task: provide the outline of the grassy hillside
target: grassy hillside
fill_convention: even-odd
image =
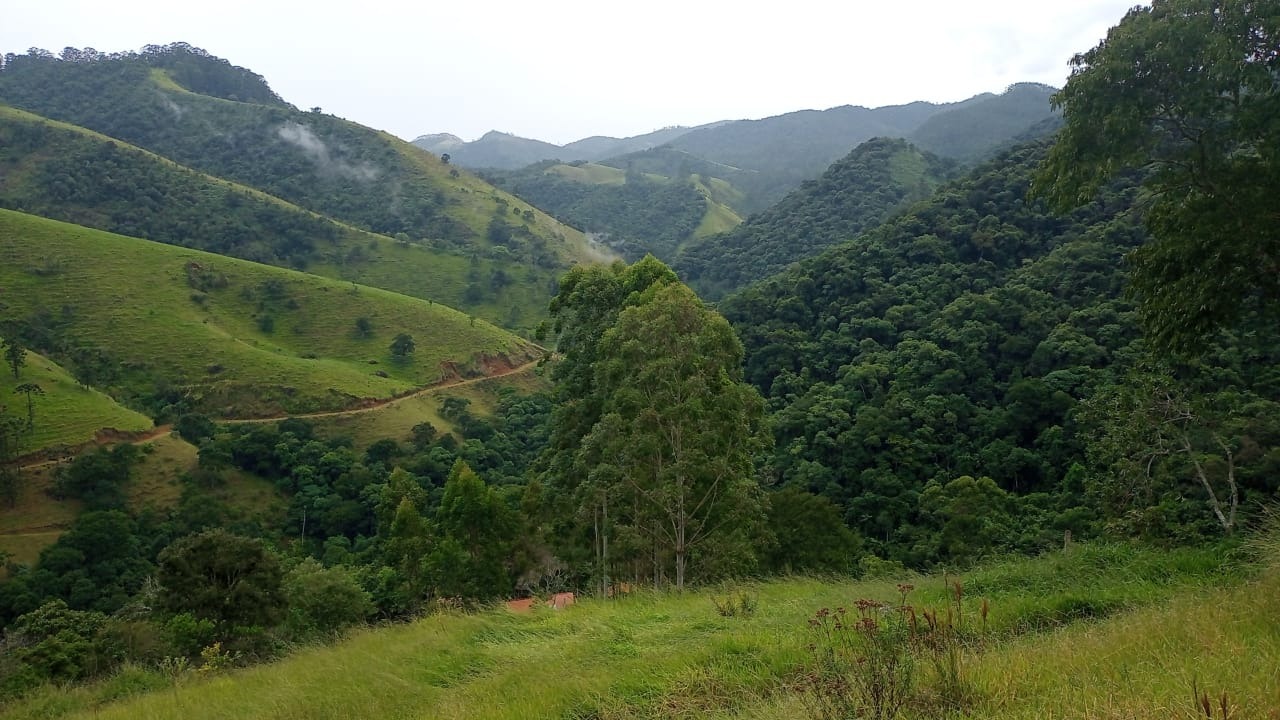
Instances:
[[[80,126],[146,149],[189,168],[269,193],[291,204],[427,252],[411,256],[427,292],[405,282],[391,289],[418,296],[425,295],[476,311],[493,320],[505,323],[513,307],[540,314],[555,278],[572,263],[596,261],[609,254],[590,247],[581,233],[398,138],[323,113],[299,111],[284,103],[240,102],[233,93],[206,95],[169,61],[180,53],[170,48],[157,48],[139,55],[97,56],[77,61],[32,55],[16,56],[0,70],[0,102]],[[379,272],[366,272],[375,238],[355,239],[349,232],[270,204],[239,208],[242,192],[198,198],[209,189],[186,174],[174,189],[172,167],[162,172],[126,149],[88,146],[84,138],[68,138],[65,126],[54,132],[37,122],[15,138],[33,147],[9,151],[14,197],[5,206],[19,208],[72,205],[58,216],[99,227],[229,253],[200,239],[209,230],[223,230],[223,242],[241,250],[240,256],[297,267],[317,263],[330,273],[341,266],[344,278],[378,280]],[[166,220],[154,234],[113,223],[137,223],[119,208],[137,205]],[[212,202],[220,211],[202,213],[210,228],[171,217],[181,209],[203,208]],[[193,67],[217,66],[218,59],[194,55]],[[178,201],[167,202],[172,187]],[[264,222],[271,232],[256,231]],[[9,112],[3,121],[17,122]]]
[[[742,199],[741,194],[726,181],[707,175],[693,175],[686,166],[674,169],[682,174],[667,175],[594,163],[576,162],[571,163],[545,162],[514,171],[486,173],[486,178],[530,203],[542,208],[567,224],[601,236],[605,243],[629,259],[637,259],[649,253],[670,262],[684,245],[692,239],[733,228],[742,219],[725,203]]]
[[[161,675],[133,667],[97,686],[45,692],[8,708],[3,718],[279,718],[418,717],[461,718],[790,718],[812,716],[806,680],[816,663],[808,645],[821,640],[808,622],[820,608],[850,607],[860,598],[899,602],[898,579],[855,583],[790,580],[670,596],[641,593],[614,602],[582,601],[567,610],[513,614],[502,610],[474,615],[435,615],[403,627],[359,632],[331,647],[305,650],[279,663],[207,677],[191,673],[172,685]],[[901,578],[915,585],[907,600],[920,609],[954,607],[950,584],[959,580],[965,589],[962,612],[971,624],[956,646],[961,694],[951,693],[927,652],[918,658],[916,689],[902,716],[905,720],[947,717],[1018,718],[1129,718],[1149,720],[1196,716],[1190,698],[1193,678],[1213,694],[1226,690],[1236,718],[1260,718],[1280,700],[1274,669],[1279,658],[1280,575],[1272,568],[1255,575],[1225,567],[1222,549],[1158,551],[1129,547],[1077,546],[1045,557],[991,565],[963,575]],[[724,618],[711,601],[744,593],[759,602],[754,614]],[[986,623],[977,622],[984,600],[991,610]],[[953,713],[944,704],[953,696],[963,698]]]
[[[0,274],[7,318],[25,320],[29,343],[69,363],[79,378],[160,412],[193,409],[231,416],[336,409],[376,398],[386,398],[462,374],[482,374],[485,358],[503,356],[515,362],[534,356],[536,349],[520,338],[450,308],[382,290],[101,232],[10,211],[0,211]],[[416,340],[416,351],[400,361],[391,355],[389,344],[401,332]]]
[[[145,415],[122,406],[104,393],[80,384],[63,367],[38,353],[28,353],[19,378],[15,379],[7,367],[0,375],[0,407],[7,407],[7,415],[28,419],[27,396],[14,391],[17,386],[29,383],[39,386],[43,394],[32,394],[33,429],[21,438],[19,453],[24,454],[38,449],[56,446],[73,446],[92,441],[100,430],[115,430],[127,432],[147,430],[153,426],[152,420]]]

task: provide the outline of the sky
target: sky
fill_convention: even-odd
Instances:
[[[851,105],[874,107],[923,100],[948,103],[1024,81],[1061,86],[1069,74],[1069,58],[1096,45],[1136,0],[899,0],[891,3],[854,0],[647,0],[643,3],[603,0],[422,0],[404,3],[252,0],[119,1],[43,0],[7,3],[0,26],[0,53],[91,47],[104,52],[140,49],[144,45],[183,41],[263,75],[278,94],[300,108],[316,108],[409,139],[428,133],[448,132],[470,141],[492,129],[561,144],[592,135],[625,137],[675,125],[691,126],[725,119],[756,119],[798,110]]]

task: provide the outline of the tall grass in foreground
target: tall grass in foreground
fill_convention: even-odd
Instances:
[[[153,671],[129,668],[100,685],[64,690],[51,688],[0,711],[0,718],[584,718],[806,717],[803,677],[812,664],[808,619],[821,607],[851,606],[859,598],[900,603],[897,579],[861,583],[793,579],[677,596],[640,594],[609,602],[586,600],[566,611],[513,615],[501,610],[474,615],[437,615],[409,624],[357,632],[334,646],[305,649],[278,663],[203,677],[188,673],[170,680]],[[1275,668],[1280,667],[1280,574],[1245,575],[1221,548],[1162,551],[1123,546],[1081,546],[1040,558],[997,563],[963,575],[962,611],[976,621],[984,598],[990,607],[984,642],[961,648],[965,681],[976,690],[962,716],[940,704],[914,699],[905,703],[899,717],[1088,718],[1193,718],[1192,679],[1213,696],[1226,689],[1239,719],[1266,716],[1280,701]],[[954,602],[954,576],[911,577],[913,602],[922,608],[942,609]],[[752,613],[722,615],[711,600],[741,591],[758,600]],[[918,668],[921,698],[937,692],[940,672],[927,661]],[[1082,612],[1081,597],[1107,598]]]

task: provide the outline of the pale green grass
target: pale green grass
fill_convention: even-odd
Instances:
[[[596,185],[612,185],[619,186],[625,184],[625,171],[620,169],[593,163],[586,163],[578,166],[563,164],[554,165],[544,170],[545,174],[556,175],[565,179],[583,184]]]
[[[738,587],[759,597],[759,610],[750,618],[719,617],[709,600],[716,588],[674,596],[643,592],[615,601],[583,600],[567,610],[515,615],[499,610],[473,615],[437,615],[403,626],[358,631],[337,645],[303,650],[280,662],[207,678],[191,677],[172,691],[137,681],[137,696],[110,703],[123,680],[63,691],[49,690],[12,705],[0,718],[172,718],[603,718],[804,717],[795,682],[809,661],[807,620],[819,608],[851,605],[857,598],[896,599],[896,579],[859,583],[795,579]],[[1052,633],[1012,634],[1023,625],[1014,615],[994,615],[985,653],[971,659],[971,677],[984,688],[978,718],[1037,701],[1042,709],[1091,687],[1040,681],[1031,674],[1054,675],[1055,667],[1113,666],[1117,676],[1143,674],[1145,653],[1156,652],[1193,669],[1206,643],[1220,647],[1222,677],[1238,677],[1240,698],[1267,692],[1266,667],[1230,676],[1232,667],[1271,662],[1279,646],[1274,577],[1251,585],[1222,567],[1223,557],[1207,550],[1087,549],[1016,562],[962,576],[992,586],[995,609],[1018,594],[1015,588],[997,583],[1016,576],[1053,595],[1077,586],[1108,588],[1127,599],[1107,621],[1071,623]],[[912,577],[916,602],[937,607],[947,595],[943,585],[955,576]],[[1204,613],[1205,624],[1176,626],[1185,611]],[[1239,606],[1244,602],[1255,618],[1243,623],[1228,622]],[[1131,700],[1145,703],[1146,684],[1133,683]],[[1249,599],[1269,593],[1266,602],[1248,607]],[[979,598],[972,596],[965,612],[973,613]],[[1134,645],[1151,635],[1149,649]],[[1037,717],[1032,711],[1009,717]],[[1127,554],[1129,563],[1110,561]],[[1244,652],[1231,662],[1230,650]]]
[[[0,407],[8,406],[7,415],[26,420],[28,416],[27,395],[13,392],[18,385],[32,383],[40,387],[44,394],[33,394],[31,398],[34,417],[34,428],[21,436],[19,452],[24,453],[57,446],[74,446],[92,441],[99,430],[142,431],[154,426],[150,418],[120,405],[108,396],[96,390],[82,386],[68,373],[54,362],[34,352],[29,352],[19,378],[15,379],[9,367],[5,366],[0,374]]]
[[[467,368],[482,354],[530,357],[536,351],[531,344],[486,322],[447,307],[381,290],[191,250],[119,236],[9,211],[0,211],[0,272],[11,314],[21,317],[42,308],[61,316],[76,343],[101,348],[141,384],[160,378],[193,389],[205,410],[231,416],[282,409],[292,412],[339,408],[364,398],[387,398],[445,379],[448,363]],[[226,286],[201,293],[187,282],[191,263],[226,279]],[[417,349],[406,361],[396,361],[387,348],[400,331],[414,336]],[[372,322],[372,337],[358,337],[354,323],[363,316]],[[269,280],[283,287],[283,297],[270,300],[263,289]],[[273,317],[274,329],[267,333],[259,324],[262,315]]]

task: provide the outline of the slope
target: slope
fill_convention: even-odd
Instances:
[[[19,455],[54,446],[74,446],[91,441],[103,431],[135,432],[150,429],[154,424],[147,416],[122,406],[103,393],[78,383],[69,372],[48,358],[30,351],[17,379],[7,369],[0,377],[0,412],[29,422],[30,429],[20,435],[18,450]],[[15,390],[24,384],[34,384],[40,388],[39,393],[32,393],[30,409],[25,394]]]
[[[933,153],[967,162],[979,161],[1039,124],[1058,115],[1049,111],[1050,98],[1057,91],[1049,86],[1033,83],[1020,83],[1010,86],[1003,94],[982,96],[982,102],[968,102],[933,115],[907,136],[912,143]]]
[[[1174,466],[1151,465],[1145,481],[1158,483],[1141,501],[1119,496],[1099,505],[1088,498],[1112,497],[1113,473],[1084,452],[1087,443],[1134,419],[1098,405],[1088,423],[1076,415],[1080,405],[1102,394],[1129,390],[1163,376],[1146,358],[1130,300],[1124,299],[1124,254],[1145,240],[1131,183],[1112,186],[1098,201],[1067,216],[1054,216],[1042,204],[1026,200],[1029,178],[1047,143],[1020,147],[939,190],[931,200],[839,246],[724,300],[719,307],[738,330],[746,347],[747,378],[770,399],[776,445],[772,463],[780,481],[823,493],[845,508],[847,522],[900,559],[915,564],[946,561],[994,549],[1034,550],[1060,540],[1063,531],[1086,532],[1097,510],[1145,518],[1137,533],[1214,533],[1203,487]],[[1211,426],[1224,442],[1261,449],[1236,468],[1243,507],[1275,491],[1264,457],[1280,443],[1276,421],[1280,343],[1274,328],[1263,328],[1248,339],[1227,337],[1197,362],[1165,362],[1178,387],[1197,397],[1197,426],[1188,441]],[[976,502],[985,530],[962,531],[947,524],[965,514],[949,503]],[[929,538],[946,526],[957,535]]]
[[[483,251],[431,241],[412,242],[403,235],[394,239],[352,227],[248,187],[187,168],[155,154],[89,130],[0,105],[0,206],[118,233],[286,267],[301,268],[333,278],[362,283],[468,310],[490,321],[517,328],[532,328],[545,313],[548,289],[558,273],[559,262],[541,254],[528,240],[534,235],[527,229],[540,221],[541,214],[516,200],[496,206],[510,208],[510,222],[490,223],[506,232],[506,244]],[[494,191],[469,175],[449,179],[463,196]]]
[[[719,200],[734,198],[731,187],[725,181],[709,177],[705,183],[696,175],[671,176],[620,169],[607,165],[581,162],[563,163],[547,161],[513,171],[486,171],[484,177],[497,186],[546,211],[562,222],[585,231],[628,259],[635,260],[650,252],[669,263],[686,242],[720,228],[731,227],[740,221],[735,212]]]
[[[77,124],[149,150],[191,168],[268,192],[286,201],[368,231],[429,245],[467,257],[505,253],[526,271],[547,282],[573,262],[599,259],[580,234],[395,137],[319,112],[301,112],[281,102],[246,102],[204,94],[179,84],[186,76],[169,68],[176,61],[201,69],[225,66],[225,62],[181,46],[149,47],[141,54],[96,55],[62,60],[37,53],[9,57],[0,70],[0,101],[51,118]]]
[[[970,717],[1098,718],[1095,708],[1124,707],[1123,717],[1151,720],[1182,716],[1170,708],[1191,708],[1189,684],[1199,671],[1215,692],[1225,682],[1241,717],[1258,717],[1276,701],[1274,662],[1280,649],[1274,616],[1280,575],[1226,567],[1206,550],[1157,551],[1127,547],[1085,546],[1039,558],[982,567],[962,575],[912,576],[855,582],[793,579],[727,589],[757,602],[753,612],[724,617],[715,609],[727,596],[712,589],[666,596],[643,593],[616,601],[584,600],[562,611],[442,613],[402,626],[357,632],[331,647],[309,648],[274,664],[217,674],[193,674],[176,683],[158,673],[133,668],[94,688],[50,689],[9,709],[3,718],[330,718],[353,717],[544,718],[790,718],[814,716],[811,690],[824,637],[813,623],[860,599],[875,608],[903,602],[896,581],[910,582],[908,603],[933,615],[957,609],[974,623],[985,600],[992,611],[983,630],[969,630],[959,659],[960,710]],[[900,718],[948,717],[946,676],[922,653],[911,685],[913,699]],[[948,597],[952,581],[968,591],[960,604]]]
[[[724,233],[687,244],[674,264],[677,271],[702,297],[713,300],[780,271],[793,262],[816,255],[825,248],[852,237],[884,219],[891,212],[911,202],[927,198],[940,183],[954,172],[954,164],[912,147],[904,141],[881,138],[865,142],[829,168],[819,179],[806,183],[768,210],[750,217],[746,223]]]
[[[535,345],[450,308],[376,289],[190,250],[115,235],[10,211],[0,211],[0,274],[7,317],[17,321],[23,341],[68,365],[77,378],[162,417],[189,410],[236,416],[337,409],[371,399],[390,397],[464,373],[481,373],[485,359],[502,356],[515,363],[538,354]],[[417,349],[397,358],[387,348],[400,332],[414,337]]]

